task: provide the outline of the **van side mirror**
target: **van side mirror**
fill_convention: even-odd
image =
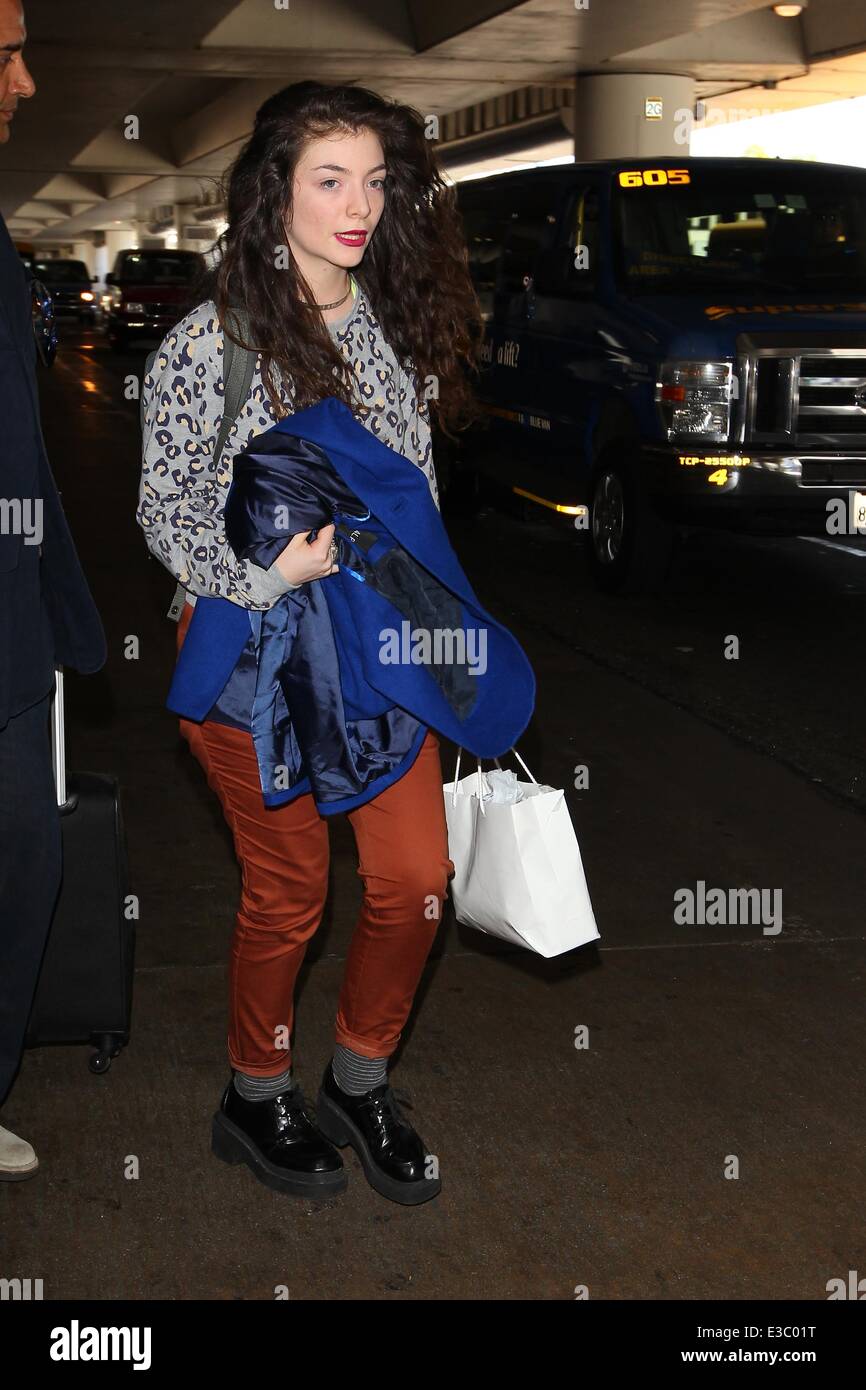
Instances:
[[[115,277],[113,273],[107,273],[105,277],[105,281],[106,285],[114,285],[116,282]]]
[[[499,288],[504,292],[511,294],[525,292],[529,287],[532,278],[533,258],[523,252],[506,248],[501,259],[499,274]]]

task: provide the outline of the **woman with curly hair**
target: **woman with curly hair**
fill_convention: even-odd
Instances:
[[[142,476],[137,516],[149,549],[183,584],[187,596],[177,634],[180,651],[198,596],[220,596],[250,610],[267,610],[291,589],[326,579],[337,571],[333,525],[294,535],[268,570],[237,558],[225,540],[224,511],[235,456],[279,419],[330,396],[342,400],[371,432],[424,473],[439,506],[431,448],[431,412],[449,438],[476,414],[466,370],[475,370],[482,329],[453,189],[444,182],[420,113],[360,87],[301,82],[279,91],[259,108],[252,135],[228,173],[228,226],[201,302],[167,335],[146,378]],[[438,1163],[404,1115],[387,1078],[388,1059],[398,1046],[439,922],[450,873],[438,738],[429,729],[413,762],[386,788],[347,814],[355,836],[364,897],[350,946],[335,1019],[335,1047],[321,1083],[318,1118],[309,1111],[292,1069],[289,1051],[296,976],[325,907],[329,862],[328,827],[308,792],[278,807],[264,805],[249,718],[224,692],[202,723],[181,718],[180,729],[220,801],[242,870],[242,892],[230,951],[228,1054],[233,1073],[213,1122],[213,1151],[228,1162],[244,1162],[268,1186],[297,1195],[324,1196],[345,1188],[347,1180],[337,1146],[353,1145],[375,1190],[404,1205],[423,1202],[440,1191]],[[251,388],[214,468],[213,453],[223,414],[223,323],[239,346],[257,353]],[[244,333],[230,311],[237,305],[246,312]]]

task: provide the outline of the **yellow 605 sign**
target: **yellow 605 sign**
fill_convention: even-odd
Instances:
[[[688,169],[679,169],[653,169],[621,171],[618,176],[620,186],[628,188],[643,186],[660,186],[668,184],[690,184],[690,174]]]

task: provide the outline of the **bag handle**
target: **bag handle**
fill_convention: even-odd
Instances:
[[[456,801],[456,791],[459,774],[460,759],[462,752],[462,746],[458,746],[455,774],[451,792],[452,806]],[[479,790],[478,795],[482,813],[486,815],[482,792],[483,787],[481,769],[481,759],[477,757],[477,769]],[[508,751],[513,752],[533,784],[538,785],[536,780],[516,748],[512,746]],[[493,759],[497,766],[501,770],[498,757]]]

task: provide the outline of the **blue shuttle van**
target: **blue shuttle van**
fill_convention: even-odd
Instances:
[[[677,525],[706,525],[775,534],[832,534],[843,509],[854,531],[866,520],[866,170],[782,159],[655,159],[551,166],[462,183],[457,189],[473,277],[486,322],[482,372],[476,386],[484,417],[452,448],[441,448],[444,494],[484,475],[588,534],[593,575],[604,590],[635,590],[664,575]]]

